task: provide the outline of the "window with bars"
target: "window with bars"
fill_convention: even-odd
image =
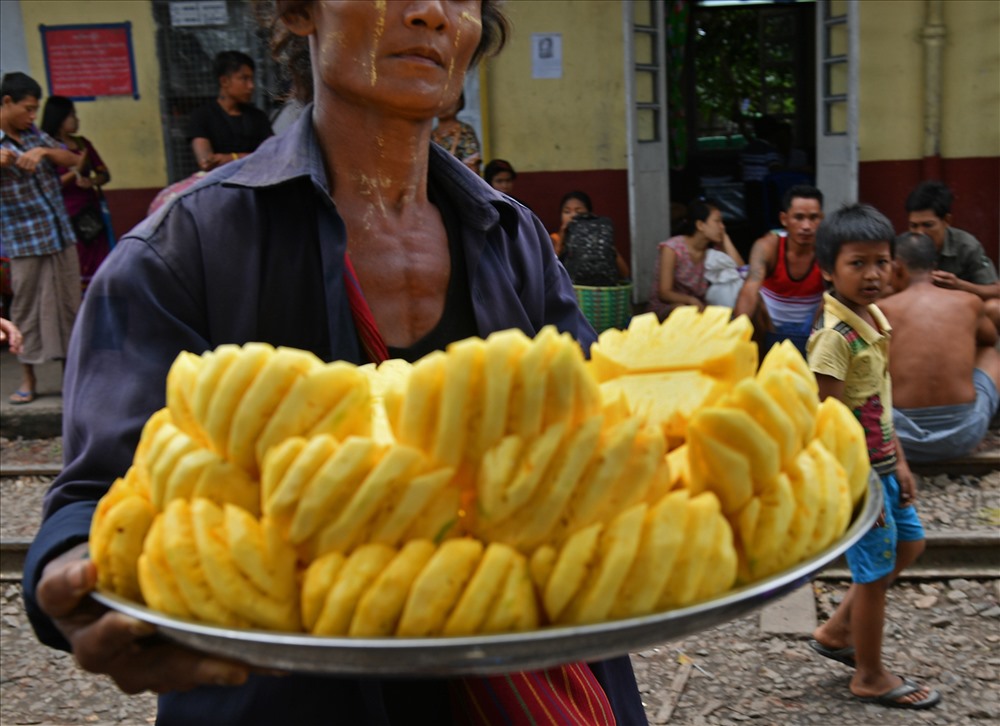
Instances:
[[[636,112],[636,138],[640,143],[660,141],[660,116],[663,111],[663,103],[658,90],[660,86],[659,80],[660,17],[661,5],[650,0],[637,0],[633,7],[634,87],[634,101]]]
[[[848,38],[847,3],[843,0],[824,3],[825,10],[823,20],[822,57],[823,67],[822,82],[823,134],[828,135],[846,135],[848,131]]]
[[[215,25],[173,25],[170,0],[153,0],[158,55],[161,68],[160,101],[168,173],[170,184],[185,178],[199,170],[187,137],[188,118],[193,109],[217,97],[218,83],[212,72],[212,63],[216,54],[225,50],[238,50],[250,56],[255,62],[255,81],[254,104],[272,116],[281,103],[282,82],[279,69],[270,56],[267,30],[260,27],[255,16],[252,4],[241,0],[226,0],[225,23]]]

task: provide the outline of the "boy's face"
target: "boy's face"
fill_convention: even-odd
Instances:
[[[0,107],[2,111],[2,121],[4,128],[16,132],[27,131],[35,121],[39,107],[39,99],[32,96],[27,96],[17,102],[13,101],[12,97],[8,95],[3,97]]]
[[[852,309],[856,310],[876,302],[889,282],[892,274],[892,259],[889,241],[881,242],[845,242],[837,255],[832,273],[822,272],[824,279],[832,284],[839,299]]]
[[[932,239],[938,251],[942,248],[947,229],[950,223],[951,213],[947,214],[944,218],[939,217],[930,209],[910,212],[908,216],[909,231],[925,234]]]
[[[255,86],[254,79],[254,72],[249,66],[244,65],[237,71],[229,75],[220,77],[220,87],[222,92],[235,100],[239,103],[247,104],[251,103]]]

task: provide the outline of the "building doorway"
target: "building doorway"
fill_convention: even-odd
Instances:
[[[745,258],[755,238],[776,225],[780,198],[787,186],[801,182],[814,183],[816,166],[816,2],[749,3],[730,0],[703,0],[697,3],[670,3],[666,20],[669,61],[668,97],[670,180],[673,222],[682,216],[687,202],[702,195],[719,201],[732,239]]]

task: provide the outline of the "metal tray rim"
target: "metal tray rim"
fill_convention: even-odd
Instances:
[[[832,546],[787,570],[730,591],[718,597],[692,605],[633,618],[576,626],[554,626],[531,631],[477,636],[403,638],[397,637],[375,638],[324,637],[307,634],[245,629],[234,629],[171,617],[110,593],[94,592],[91,597],[107,607],[156,626],[167,639],[216,655],[244,660],[253,665],[311,672],[378,675],[461,674],[506,672],[546,667],[564,662],[602,658],[643,649],[731,620],[803,585],[842,554],[872,527],[882,509],[882,492],[880,480],[873,472],[865,498],[847,531]]]

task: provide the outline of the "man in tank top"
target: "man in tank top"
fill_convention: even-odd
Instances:
[[[755,242],[750,253],[749,271],[734,308],[734,315],[747,314],[754,324],[755,338],[760,346],[762,355],[776,342],[789,338],[804,353],[813,322],[822,303],[823,281],[815,258],[815,233],[823,217],[822,205],[823,195],[816,187],[796,184],[787,191],[782,201],[780,220],[784,229],[770,232]]]

